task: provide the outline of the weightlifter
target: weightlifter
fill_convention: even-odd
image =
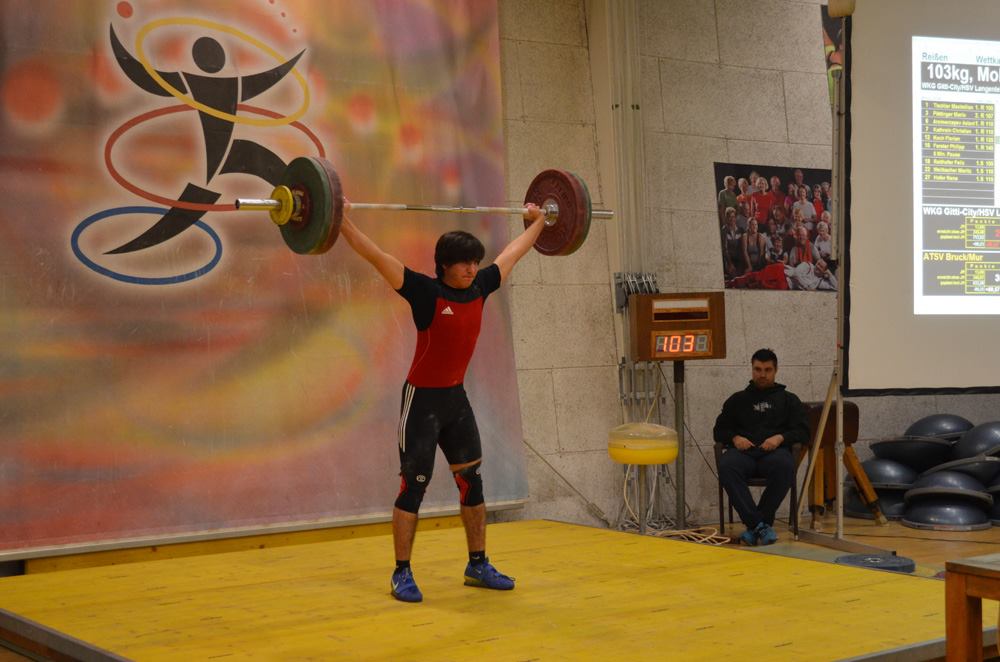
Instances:
[[[485,300],[508,276],[517,262],[531,249],[544,227],[545,212],[529,203],[524,218],[531,224],[504,248],[489,267],[479,269],[486,251],[479,239],[464,231],[447,232],[438,239],[435,250],[436,279],[410,270],[353,225],[347,215],[351,205],[345,200],[341,233],[353,250],[371,264],[391,287],[409,302],[417,332],[416,352],[402,390],[401,414],[398,428],[401,486],[393,508],[392,527],[396,566],[391,578],[392,596],[404,602],[421,602],[422,594],[415,582],[410,564],[420,504],[431,478],[437,445],[441,447],[459,491],[460,510],[470,557],[464,575],[466,585],[502,590],[514,589],[514,579],[499,572],[489,561],[485,551],[486,514],[481,473],[481,442],[475,418],[462,383],[478,338]]]

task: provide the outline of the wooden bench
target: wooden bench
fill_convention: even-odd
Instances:
[[[983,660],[982,599],[1000,600],[1000,553],[946,562],[945,580],[946,584],[946,660],[959,662]]]

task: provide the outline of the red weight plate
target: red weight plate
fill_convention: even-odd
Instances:
[[[581,247],[589,234],[592,216],[592,204],[588,188],[584,180],[573,172],[568,172],[577,182],[582,192],[586,207],[586,214],[582,217],[582,221],[576,234],[577,238],[576,242],[570,246],[568,251],[561,254],[566,255],[573,253]]]
[[[562,170],[550,169],[539,173],[534,179],[529,187],[525,197],[525,203],[533,203],[541,207],[553,201],[558,207],[558,217],[553,225],[545,227],[533,246],[544,255],[567,255],[578,249],[586,237],[590,227],[591,205],[589,193],[582,180],[572,173]]]

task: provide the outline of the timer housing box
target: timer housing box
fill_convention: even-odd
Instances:
[[[726,354],[725,323],[725,292],[713,292],[668,294],[634,294],[629,297],[628,305],[630,348],[631,359],[635,361],[673,361],[724,358]]]

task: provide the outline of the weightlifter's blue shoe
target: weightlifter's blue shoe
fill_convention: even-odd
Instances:
[[[394,571],[391,579],[392,595],[398,600],[406,602],[422,602],[422,594],[414,580],[411,568],[407,567],[405,568],[399,568]]]
[[[514,579],[499,572],[487,559],[484,563],[478,564],[469,563],[466,567],[464,577],[466,585],[501,590],[512,590],[515,584]]]

